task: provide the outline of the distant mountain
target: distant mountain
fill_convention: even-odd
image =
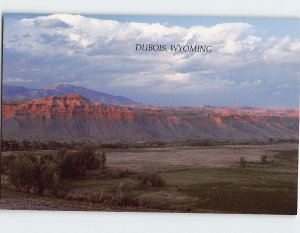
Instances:
[[[167,107],[136,105],[108,105],[93,101],[78,94],[70,94],[58,97],[53,96],[20,103],[11,101],[3,102],[2,113],[3,118],[2,131],[3,138],[38,140],[36,139],[68,141],[72,139],[79,140],[95,139],[109,142],[154,139],[178,139],[182,140],[191,139],[243,140],[248,139],[267,139],[271,137],[284,138],[298,138],[299,120],[299,110],[286,109],[273,110],[254,108],[203,106],[205,107]]]
[[[78,94],[91,100],[97,101],[105,104],[126,105],[133,105],[137,103],[125,97],[121,96],[115,96],[81,87],[72,86],[72,85],[63,84],[61,85],[56,85],[48,88],[42,89],[31,89],[23,87],[17,86],[13,86],[3,85],[3,100],[31,100],[39,98],[43,98],[53,96],[62,96],[70,94]]]

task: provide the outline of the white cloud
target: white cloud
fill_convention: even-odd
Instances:
[[[263,81],[262,80],[258,80],[253,83],[257,86],[261,86],[263,83]]]
[[[300,42],[293,42],[292,44],[291,42],[290,49],[292,51],[300,52]]]
[[[281,38],[274,38],[274,37],[269,39],[266,45],[267,47],[263,53],[263,57],[264,61],[268,63],[281,64],[291,63],[292,64],[299,64],[300,52],[299,54],[300,48],[300,41],[298,40],[292,39],[288,36]]]
[[[11,77],[7,78],[3,81],[6,83],[27,83],[34,82],[34,80],[30,79],[23,79],[18,77],[14,78],[15,77]]]
[[[167,74],[165,75],[165,79],[169,81],[185,81],[190,79],[190,74],[186,73],[176,73],[174,74]]]
[[[50,15],[12,21],[6,26],[4,45],[6,53],[5,73],[7,77],[17,76],[19,78],[5,78],[5,82],[15,83],[30,82],[34,80],[41,83],[58,82],[71,83],[91,88],[100,87],[102,91],[123,93],[133,87],[142,88],[145,93],[161,93],[176,94],[180,92],[201,93],[228,91],[232,92],[254,90],[257,86],[274,88],[279,87],[282,83],[289,82],[284,88],[292,88],[296,82],[295,78],[300,66],[300,40],[288,36],[280,38],[276,37],[266,38],[256,31],[255,26],[241,22],[223,23],[210,26],[199,25],[190,27],[176,26],[171,26],[161,23],[143,23],[101,19],[78,15],[62,14]],[[156,43],[169,45],[173,44],[212,45],[214,50],[211,54],[156,52],[145,52],[135,51],[135,43]],[[283,71],[290,71],[286,75],[282,76]]]
[[[277,85],[277,88],[284,89],[284,88],[288,88],[290,86],[286,83],[282,84]]]

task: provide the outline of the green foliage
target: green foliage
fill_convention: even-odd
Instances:
[[[48,164],[44,164],[42,167],[41,182],[43,184],[43,188],[46,189],[54,191],[57,191],[60,185],[60,178],[57,169],[57,164],[56,164],[53,162],[49,162]]]
[[[41,163],[39,159],[32,153],[23,153],[14,160],[12,162],[9,169],[9,178],[11,183],[15,189],[20,191],[37,193],[41,194],[45,190],[55,191],[59,188],[60,180],[57,170],[57,164],[50,161],[46,163]]]
[[[99,155],[96,154],[94,146],[83,146],[76,151],[72,151],[65,149],[60,149],[57,154],[57,156],[38,156],[32,153],[24,153],[15,158],[7,157],[5,161],[6,165],[10,163],[8,171],[10,181],[12,185],[16,190],[41,194],[46,191],[54,192],[58,191],[62,179],[80,179],[86,177],[87,170],[96,170],[100,168],[104,171],[106,160],[106,156],[104,152]]]
[[[57,168],[59,176],[63,179],[70,178],[77,178],[84,177],[86,174],[86,164],[83,156],[76,152],[66,151],[65,153],[60,155],[57,160],[58,167]]]
[[[166,203],[162,203],[159,199],[155,198],[141,197],[135,194],[133,188],[128,184],[120,184],[119,188],[116,188],[111,191],[105,191],[101,190],[101,192],[97,192],[87,189],[77,189],[73,190],[63,193],[60,197],[68,200],[85,201],[92,203],[101,203],[105,205],[112,206],[116,207],[117,206],[123,209],[129,207],[137,207],[141,209],[153,209],[158,210],[163,209],[167,209],[168,205]]]
[[[159,176],[155,174],[142,174],[138,176],[138,181],[140,186],[147,187],[164,187],[166,184],[164,180]]]
[[[61,178],[81,178],[86,176],[87,170],[91,170],[104,169],[106,165],[106,156],[104,152],[99,155],[97,155],[93,146],[84,146],[75,151],[69,151],[65,149],[59,150],[57,159],[58,167],[58,173]]]
[[[2,154],[1,159],[1,173],[7,173],[10,165],[13,160],[16,159],[16,156],[12,155],[4,156]]]
[[[99,160],[98,158],[99,164],[98,168],[99,167],[101,169],[105,169],[106,167],[106,160],[107,160],[105,152],[102,152],[100,155]]]
[[[92,146],[88,146],[86,145],[81,147],[80,147],[77,152],[79,158],[83,158],[82,159],[85,164],[86,169],[89,170],[94,170],[98,169],[100,165],[100,161],[98,157],[95,152],[96,150],[96,148]]]
[[[242,156],[240,158],[239,164],[241,168],[245,168],[247,163],[246,159]]]
[[[9,178],[11,183],[17,190],[21,190],[27,192],[31,190],[32,189],[36,190],[41,193],[42,189],[41,177],[42,175],[41,166],[36,158],[33,154],[29,153],[24,153],[19,156],[11,163],[10,167]]]
[[[265,154],[261,156],[261,159],[262,163],[266,163],[268,158],[269,157]]]

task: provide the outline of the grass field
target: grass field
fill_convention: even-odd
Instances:
[[[95,203],[85,198],[72,200],[60,198],[48,197],[12,191],[7,176],[2,175],[2,197],[0,203],[0,209],[88,210],[148,211],[195,212],[283,214],[297,214],[298,144],[274,144],[267,145],[228,146],[202,147],[163,148],[116,150],[107,150],[107,166],[111,169],[128,170],[132,172],[126,177],[100,179],[92,175],[82,180],[71,180],[65,181],[64,188],[70,192],[75,192],[85,196],[91,193],[97,193],[110,192],[124,186],[130,189],[130,195],[152,201],[145,206],[113,206],[106,203]],[[156,173],[165,181],[166,186],[157,188],[140,186],[137,178],[140,173]],[[245,168],[238,166],[241,155],[248,161]],[[55,151],[36,151],[35,154],[53,154]],[[267,161],[263,163],[261,159],[262,154],[268,156]],[[6,156],[10,154],[16,154],[20,152],[6,152],[1,156]]]

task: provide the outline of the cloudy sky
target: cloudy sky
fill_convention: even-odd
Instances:
[[[298,107],[299,97],[300,67],[300,19],[266,19],[244,18],[196,17],[120,16],[104,16],[57,14],[50,15],[4,14],[4,39],[3,80],[4,84],[34,88],[43,88],[55,84],[68,84],[80,86],[115,95],[121,95],[142,103],[156,105],[184,105],[189,106],[206,105],[272,107]],[[212,45],[213,51],[207,54],[195,53],[143,52],[135,50],[136,43],[153,44],[165,44]]]

